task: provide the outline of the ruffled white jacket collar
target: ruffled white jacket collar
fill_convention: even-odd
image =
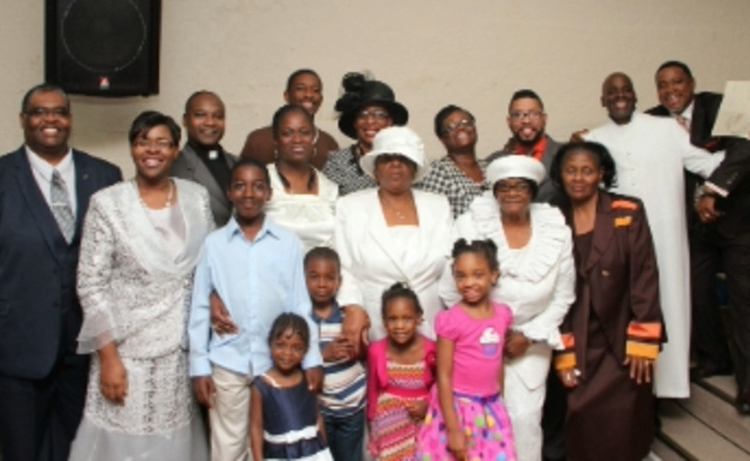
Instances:
[[[488,191],[475,199],[467,212],[458,218],[457,223],[460,235],[472,235],[480,239],[492,239],[498,247],[498,260],[501,274],[521,280],[532,282],[539,282],[557,265],[566,237],[570,233],[562,214],[557,208],[541,203],[531,203],[530,208],[530,218],[532,229],[532,236],[524,251],[523,264],[518,264],[518,259],[508,244],[502,228],[498,203],[492,193]],[[472,226],[474,232],[463,232]]]

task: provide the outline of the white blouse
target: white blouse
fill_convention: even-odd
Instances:
[[[338,186],[318,171],[315,170],[318,191],[317,195],[313,194],[291,194],[287,192],[279,176],[276,166],[272,164],[268,166],[272,190],[272,195],[265,208],[266,214],[278,224],[290,230],[300,238],[305,252],[316,246],[332,247],[335,224],[335,204],[338,197]]]

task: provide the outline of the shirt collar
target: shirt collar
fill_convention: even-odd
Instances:
[[[62,177],[65,177],[72,172],[74,167],[72,155],[72,149],[69,150],[58,164],[54,166],[49,163],[36,153],[27,145],[25,147],[26,154],[32,169],[47,181],[51,183],[53,171],[56,169]]]
[[[694,98],[681,114],[677,114],[680,116],[684,118],[687,122],[691,122],[694,109]]]
[[[188,140],[187,143],[194,151],[198,155],[203,159],[216,160],[223,158],[223,149],[221,145],[217,145],[215,149],[209,149],[204,146],[200,145],[192,140]]]
[[[314,309],[311,309],[311,316],[315,322],[319,324],[325,321],[334,321],[339,322],[337,321],[343,320],[343,316],[341,313],[340,307],[335,298],[333,301],[333,309],[331,315],[327,319],[323,319],[316,314]]]
[[[267,235],[274,238],[279,239],[279,226],[271,220],[268,215],[265,215],[261,229],[255,237],[254,242],[256,242],[262,239]],[[245,237],[234,215],[233,215],[225,227],[227,234],[227,240],[230,240],[236,236],[245,239]]]
[[[546,135],[542,135],[541,139],[533,146],[529,149],[523,146],[518,142],[516,148],[516,153],[522,155],[531,156],[540,162],[545,153],[547,148],[547,139]]]

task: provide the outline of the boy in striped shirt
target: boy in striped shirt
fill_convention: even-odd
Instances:
[[[313,308],[312,317],[319,324],[320,350],[324,363],[324,372],[323,393],[319,396],[320,410],[325,423],[327,436],[331,452],[335,461],[348,461],[361,459],[365,420],[366,384],[365,369],[360,360],[354,353],[355,348],[342,333],[342,326],[345,310],[338,305],[336,297],[341,281],[341,274],[339,257],[335,251],[326,247],[315,247],[307,253],[304,260],[305,277]],[[361,344],[360,351],[366,351],[365,346]]]

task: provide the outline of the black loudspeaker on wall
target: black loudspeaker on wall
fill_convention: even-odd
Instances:
[[[101,96],[124,96],[157,94],[159,90],[159,55],[161,8],[161,0],[46,0],[46,23],[45,80],[49,83],[57,84],[70,93]]]

